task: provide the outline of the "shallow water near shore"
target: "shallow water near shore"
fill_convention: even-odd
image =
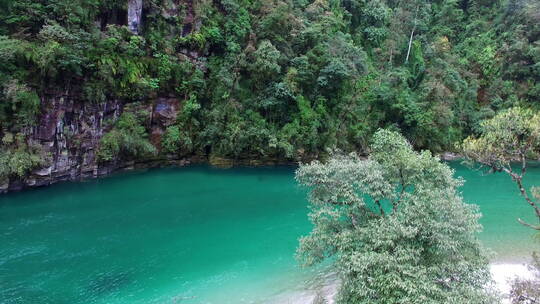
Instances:
[[[307,214],[306,191],[295,184],[293,167],[216,169],[203,166],[115,174],[107,178],[77,183],[64,183],[45,188],[0,196],[0,303],[12,304],[33,303],[69,304],[88,303],[209,303],[298,303],[299,298],[309,299],[310,294],[306,289],[314,289],[328,279],[318,270],[300,269],[293,257],[299,238],[310,230]],[[517,217],[533,221],[532,211],[519,196],[517,189],[508,176],[501,174],[483,176],[452,161],[457,176],[465,177],[466,182],[462,190],[467,202],[480,205],[484,230],[480,236],[486,246],[495,250],[494,262],[524,262],[538,245],[533,240],[531,231],[516,222]],[[536,164],[527,174],[528,184],[540,184],[540,167]]]

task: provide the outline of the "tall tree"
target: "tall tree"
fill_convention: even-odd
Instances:
[[[301,240],[297,255],[305,265],[314,265],[330,259],[343,281],[338,296],[338,303],[356,304],[361,303],[497,303],[486,288],[490,281],[488,262],[477,238],[479,215],[475,206],[465,204],[457,189],[463,182],[453,177],[453,170],[426,151],[419,153],[414,151],[409,143],[398,133],[380,129],[374,136],[369,159],[362,159],[357,154],[343,155],[335,153],[325,164],[318,161],[300,166],[296,173],[296,179],[300,184],[310,187],[310,219],[314,226],[312,232]]]

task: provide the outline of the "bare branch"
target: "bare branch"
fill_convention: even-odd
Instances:
[[[518,222],[523,225],[530,228],[537,230],[539,230],[540,232],[540,225],[536,226],[528,223],[524,221],[520,218],[518,218]]]
[[[385,213],[383,208],[379,200],[375,200],[375,202],[377,205],[382,216],[385,216]]]

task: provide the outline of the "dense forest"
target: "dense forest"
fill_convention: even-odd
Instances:
[[[92,159],[78,155],[77,162],[103,164],[120,160],[145,159],[167,155],[179,158],[200,155],[234,159],[279,159],[292,160],[317,158],[329,148],[367,153],[371,136],[380,128],[400,131],[415,148],[450,152],[467,136],[479,133],[480,122],[509,107],[540,108],[540,2],[533,0],[214,0],[0,0],[0,176],[13,179],[24,177],[33,169],[46,167],[85,145],[93,145]],[[51,99],[72,101],[72,107],[99,108],[114,101],[122,110],[98,123],[104,125],[93,143],[86,143],[85,135],[69,126],[80,118],[50,106]],[[156,111],[152,104],[160,97],[179,102],[171,117],[159,132],[152,132],[148,111]],[[58,138],[39,142],[35,136],[46,123],[52,111],[61,112],[51,128],[65,137],[65,144],[53,151],[47,147],[58,145]]]

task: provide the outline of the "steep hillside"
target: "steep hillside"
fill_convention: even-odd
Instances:
[[[478,130],[478,122],[511,105],[540,108],[540,3],[534,0],[489,1],[485,0],[314,0],[29,0],[0,0],[0,191],[50,183],[54,181],[96,176],[136,163],[156,164],[185,162],[191,159],[295,161],[323,156],[329,147],[367,152],[368,140],[378,128],[399,129],[416,147],[440,151],[455,149],[455,143]]]

